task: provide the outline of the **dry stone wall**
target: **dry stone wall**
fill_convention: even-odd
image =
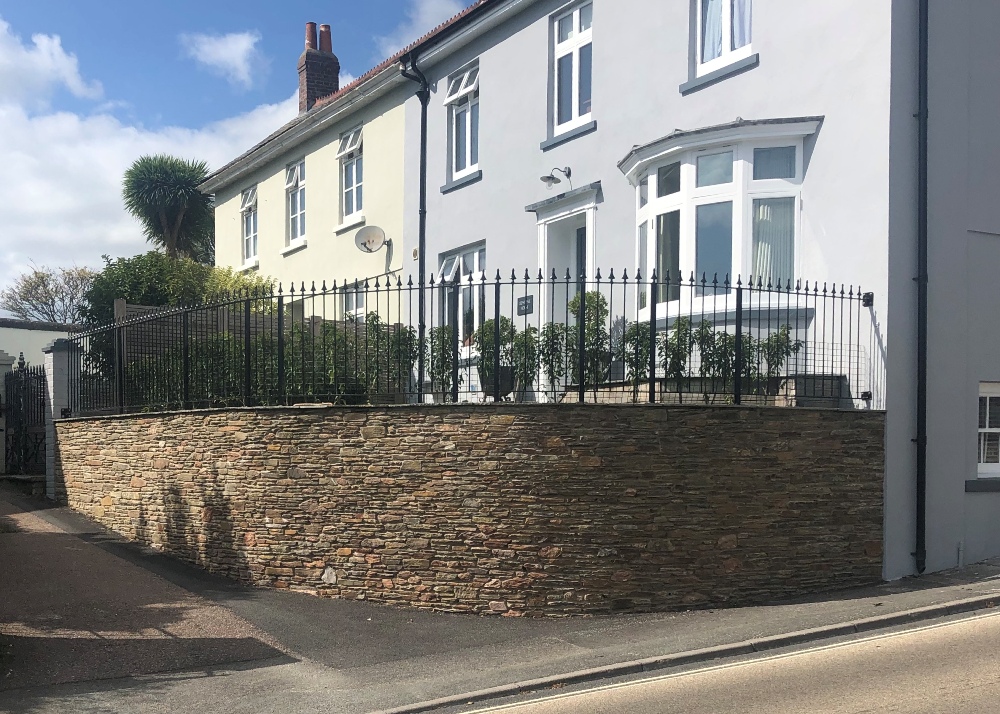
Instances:
[[[327,596],[461,612],[535,616],[650,611],[756,602],[877,581],[881,577],[884,414],[780,408],[580,405],[457,406],[225,410],[57,421],[57,486],[64,501],[122,535],[241,581]]]

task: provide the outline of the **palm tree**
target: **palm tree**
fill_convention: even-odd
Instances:
[[[207,164],[202,161],[190,161],[166,155],[141,156],[125,171],[122,194],[126,210],[141,222],[148,241],[162,247],[169,257],[187,256],[204,263],[214,264],[214,222],[212,197],[201,192],[198,187],[208,176]]]

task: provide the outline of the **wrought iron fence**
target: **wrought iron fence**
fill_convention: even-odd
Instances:
[[[528,402],[722,403],[845,408],[883,408],[884,366],[881,343],[872,311],[873,296],[854,286],[807,282],[774,286],[761,281],[608,274],[590,279],[510,273],[510,278],[469,275],[445,282],[431,277],[424,287],[392,277],[244,294],[212,304],[168,310],[71,337],[71,413],[75,415],[233,406],[282,405],[301,403],[380,404],[517,401]],[[425,290],[426,309],[422,325],[417,310],[419,290]]]
[[[4,376],[3,411],[5,422],[4,444],[7,474],[37,475],[45,473],[45,423],[47,382],[44,366],[27,366],[22,353],[15,369]]]

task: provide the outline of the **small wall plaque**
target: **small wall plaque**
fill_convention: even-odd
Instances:
[[[527,296],[519,297],[517,300],[517,316],[533,315],[533,295],[529,295]]]

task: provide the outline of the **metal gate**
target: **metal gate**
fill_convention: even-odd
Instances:
[[[16,368],[4,377],[4,400],[6,473],[11,474],[36,475],[45,473],[45,396],[47,388],[44,366],[26,366],[22,353]]]

